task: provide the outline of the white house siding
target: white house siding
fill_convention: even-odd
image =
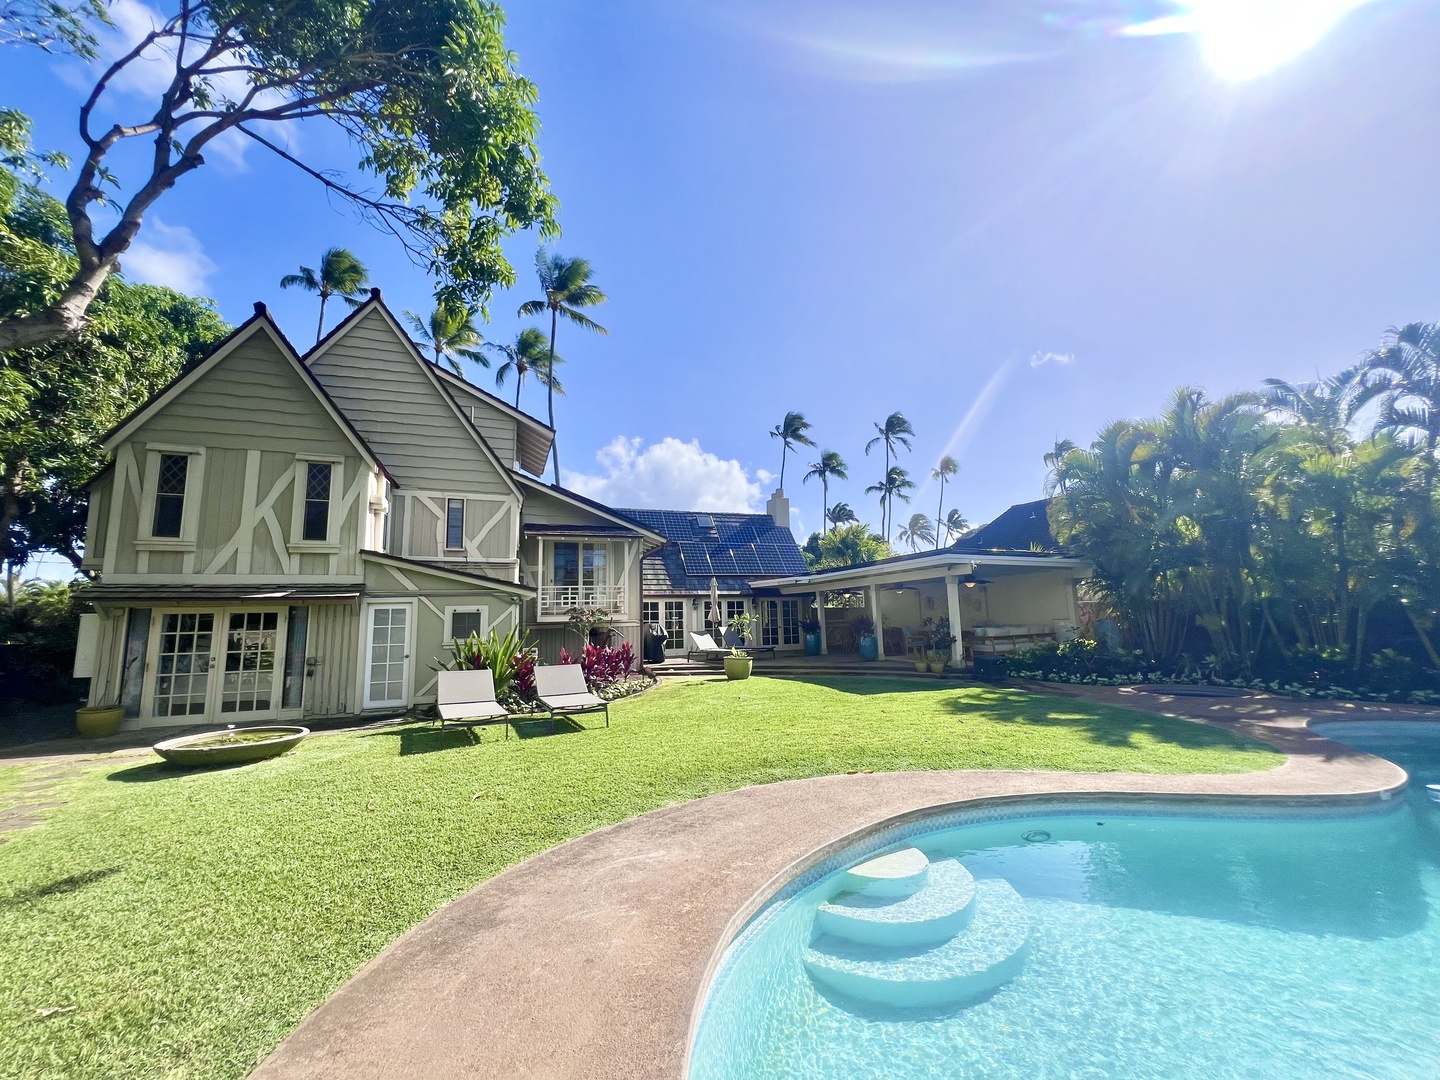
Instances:
[[[378,559],[366,559],[365,603],[405,602],[414,604],[415,618],[411,642],[412,703],[426,703],[435,701],[436,672],[450,656],[445,615],[448,607],[484,608],[487,626],[504,634],[513,628],[519,615],[519,598],[479,582],[473,584],[445,574],[427,572],[424,568],[407,565],[401,566]],[[364,677],[365,655],[361,654],[357,682]]]
[[[514,417],[496,406],[494,402],[479,393],[471,391],[453,381],[446,379],[445,386],[471,417],[474,425],[480,432],[500,460],[508,466],[513,466],[517,461],[517,422]]]
[[[437,384],[438,377],[428,374],[378,306],[370,308],[308,361],[312,371],[404,490],[434,490],[497,495],[512,494],[510,486],[470,432],[452,400]]]

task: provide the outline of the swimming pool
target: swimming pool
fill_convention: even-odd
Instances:
[[[762,910],[727,950],[707,997],[690,1057],[692,1080],[764,1077],[1436,1077],[1440,1072],[1440,809],[1423,787],[1440,781],[1440,722],[1327,725],[1321,733],[1396,761],[1413,776],[1406,797],[1376,809],[1263,814],[1254,808],[1118,803],[954,812],[855,850],[812,871]],[[842,869],[887,853],[902,853],[858,878]]]

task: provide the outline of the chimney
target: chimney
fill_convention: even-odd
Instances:
[[[777,488],[775,492],[771,495],[766,506],[766,512],[779,527],[790,528],[790,504],[782,488]]]

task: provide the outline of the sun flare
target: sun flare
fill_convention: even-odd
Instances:
[[[1124,32],[1133,37],[1187,32],[1198,36],[1207,62],[1220,78],[1239,81],[1265,75],[1310,49],[1349,12],[1371,0],[1185,0],[1183,13],[1132,26]]]

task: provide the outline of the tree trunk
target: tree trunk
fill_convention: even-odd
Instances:
[[[548,409],[549,425],[552,431],[552,448],[553,476],[555,485],[559,487],[558,446],[558,438],[555,432],[553,372],[558,312],[552,308],[552,326],[550,338],[549,355],[547,371]]]
[[[33,315],[14,317],[0,320],[0,354],[44,345],[54,341],[76,336],[86,326],[88,309],[103,285],[119,262],[113,259],[90,270],[77,273],[58,300],[44,311]]]
[[[515,408],[519,411],[520,405],[521,389],[523,385],[524,374],[517,372],[516,385]]]
[[[318,344],[323,336],[323,330],[325,309],[327,300],[327,294],[323,291],[320,292],[320,303],[319,318],[317,324],[316,344]]]
[[[1362,664],[1364,642],[1367,622],[1368,606],[1362,602],[1358,607],[1357,616],[1357,623],[1354,641],[1354,656],[1351,669],[1356,672],[1360,671]]]
[[[1289,658],[1291,653],[1284,643],[1283,637],[1274,621],[1269,605],[1268,598],[1261,600],[1261,606],[1265,621],[1269,626],[1272,635],[1276,641],[1278,649],[1281,653],[1282,657]]]
[[[1406,603],[1405,607],[1407,615],[1416,631],[1430,661],[1435,669],[1440,670],[1440,656],[1426,630],[1410,605]]]
[[[939,500],[937,508],[937,517],[935,523],[935,550],[938,551],[940,547],[940,536],[943,519],[943,502],[945,479],[943,474],[940,479],[940,491]]]
[[[5,461],[3,471],[0,475],[0,542],[8,545],[11,527],[21,514],[21,506],[20,501],[22,480],[28,463],[24,457],[19,457]],[[13,570],[13,560],[7,559],[7,565]]]

